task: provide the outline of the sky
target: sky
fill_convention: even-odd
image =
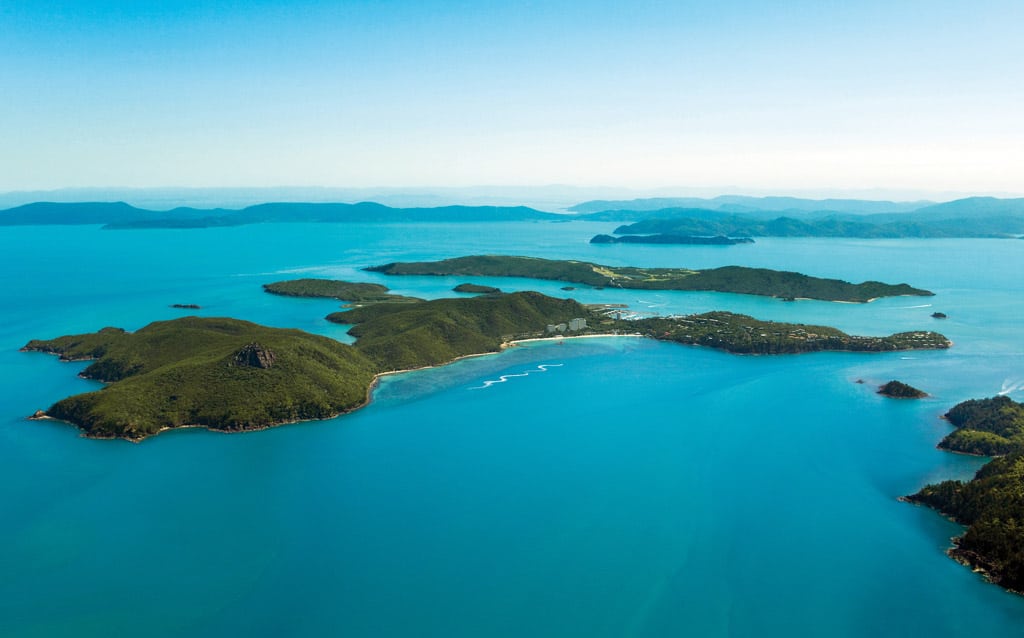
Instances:
[[[911,193],[1024,194],[1024,1],[783,1],[570,2],[238,1],[10,1],[0,2],[0,191],[73,187],[266,186],[389,187],[570,184],[584,186],[741,188],[770,194],[888,189]]]

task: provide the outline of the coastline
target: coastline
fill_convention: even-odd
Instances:
[[[366,407],[372,402],[372,393],[379,384],[381,377],[442,367],[463,359],[499,354],[505,350],[526,343],[561,342],[567,339],[618,338],[639,338],[666,341],[639,333],[587,333],[587,334],[535,337],[505,341],[499,344],[499,349],[495,351],[465,354],[438,364],[406,369],[386,371],[375,373],[367,387],[365,400],[357,405],[329,416],[294,419],[264,425],[234,429],[219,428],[201,424],[186,424],[162,427],[152,434],[137,438],[122,436],[99,436],[91,434],[76,423],[53,417],[41,410],[27,418],[27,420],[53,420],[67,423],[79,429],[84,438],[101,439],[121,439],[136,443],[170,430],[198,428],[228,434],[259,431],[306,421],[321,421],[333,419]],[[741,353],[702,344],[679,344],[694,347],[711,347],[733,355],[749,354],[760,357],[760,353]],[[55,352],[21,348],[25,352],[40,352],[57,356],[62,361],[68,362]],[[94,358],[82,358],[75,361],[97,360]],[[808,353],[788,353],[792,354],[810,354]],[[44,416],[37,413],[44,412]]]
[[[558,341],[562,341],[566,339],[605,338],[629,337],[636,338],[650,338],[640,333],[621,333],[595,334],[572,335],[568,335],[555,337],[542,337],[512,340],[504,343],[502,347],[513,347],[521,343]]]
[[[388,376],[443,367],[460,360],[498,354],[521,343],[556,341],[567,339],[621,337],[645,337],[637,332],[630,334],[589,334],[558,337],[546,337],[512,340],[501,343],[497,351],[466,354],[439,364],[407,369],[379,372],[375,374],[367,387],[365,400],[360,404],[329,416],[295,419],[265,425],[233,429],[219,428],[201,424],[186,424],[162,427],[152,434],[137,438],[122,436],[106,436],[94,435],[84,429],[78,424],[51,416],[42,409],[24,419],[31,421],[51,421],[65,423],[79,429],[81,437],[96,440],[124,440],[136,444],[165,432],[174,430],[191,429],[204,429],[211,432],[226,434],[236,434],[261,431],[296,423],[331,420],[367,407],[372,401],[372,394],[380,382],[381,378]],[[63,362],[73,361],[59,358],[59,353],[21,348],[22,352],[39,352],[56,356]],[[74,361],[95,361],[95,358],[74,359]],[[90,378],[79,375],[83,379],[96,380]]]

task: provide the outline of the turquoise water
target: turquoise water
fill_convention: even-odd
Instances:
[[[988,584],[942,554],[958,527],[929,511],[894,500],[930,481],[970,475],[983,461],[934,449],[949,427],[937,417],[959,401],[1023,385],[1024,244],[1010,240],[768,240],[736,247],[590,246],[585,242],[607,224],[421,225],[417,226],[275,225],[196,231],[101,231],[95,228],[4,228],[0,240],[5,258],[0,354],[0,636],[218,636],[243,632],[257,636],[714,636],[1015,635],[1024,620],[1024,600]],[[771,319],[830,324],[861,335],[936,327],[957,344],[947,352],[749,357],[628,338],[539,343],[384,380],[368,408],[342,418],[240,435],[178,430],[137,444],[82,439],[68,425],[24,421],[23,416],[69,394],[99,387],[74,375],[82,366],[16,350],[28,340],[116,325],[130,329],[184,314],[169,303],[200,303],[203,315],[226,315],[343,338],[345,329],[322,320],[338,303],[281,298],[262,293],[259,284],[296,276],[328,276],[382,282],[402,294],[441,297],[461,278],[389,278],[358,270],[369,264],[485,252],[529,254],[621,264],[706,267],[730,264],[764,266],[856,280],[904,281],[937,292],[936,297],[887,299],[864,305],[796,302],[710,293],[562,290],[555,282],[477,279],[482,283],[668,312],[726,309]],[[874,394],[874,385],[898,377],[934,395],[920,402],[887,401]],[[950,315],[941,323],[928,316],[938,309]]]

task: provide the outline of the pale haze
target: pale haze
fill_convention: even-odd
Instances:
[[[889,189],[909,193],[1023,194],[1024,186],[1023,4],[1014,2],[520,2],[171,2],[21,2],[0,4],[0,192],[74,187],[269,186],[387,187],[564,184],[640,188],[732,186],[768,192]]]

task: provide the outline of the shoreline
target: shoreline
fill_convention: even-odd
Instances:
[[[79,429],[81,437],[96,440],[122,440],[137,444],[168,431],[191,429],[203,429],[211,432],[225,434],[237,434],[262,431],[298,423],[331,420],[367,407],[371,404],[373,391],[378,387],[381,379],[387,376],[438,368],[466,359],[500,354],[510,347],[514,347],[520,343],[554,341],[561,341],[565,339],[619,337],[645,337],[637,332],[630,334],[589,334],[558,337],[546,337],[512,340],[501,343],[498,351],[466,354],[439,364],[407,369],[379,372],[374,375],[366,390],[366,397],[363,402],[353,407],[339,412],[330,416],[295,419],[265,425],[234,429],[219,428],[201,424],[187,424],[160,427],[156,432],[142,437],[112,436],[94,435],[76,423],[52,416],[42,409],[24,418],[29,421],[51,421],[65,423]],[[39,352],[56,356],[63,362],[71,362],[72,360],[60,358],[59,353],[22,348],[22,352]],[[96,361],[96,358],[81,358],[73,361]],[[95,380],[77,375],[82,379]]]
[[[53,417],[41,410],[25,419],[30,420],[52,420],[67,423],[79,429],[83,438],[101,439],[105,440],[120,439],[136,443],[170,430],[187,429],[204,429],[209,431],[230,434],[260,431],[306,421],[321,421],[333,419],[366,407],[372,402],[373,391],[377,388],[382,378],[393,375],[442,367],[464,359],[500,354],[506,350],[527,343],[562,342],[568,339],[619,338],[637,338],[674,343],[685,346],[716,349],[732,355],[748,354],[759,357],[762,353],[741,353],[722,348],[696,343],[689,344],[660,339],[640,333],[595,333],[514,339],[500,343],[499,350],[462,355],[441,363],[414,368],[376,372],[367,387],[365,400],[357,405],[329,416],[294,419],[264,425],[234,429],[219,428],[201,424],[187,424],[160,427],[156,432],[139,438],[123,436],[111,436],[93,435],[76,423]],[[57,353],[39,349],[21,348],[22,352],[39,352],[56,356],[63,362],[71,362]],[[93,361],[97,358],[82,358],[74,361]],[[784,353],[787,354],[807,354],[818,351],[810,351],[805,353]],[[763,353],[764,354],[783,354],[781,353]],[[88,377],[81,378],[97,381]],[[44,412],[44,416],[37,413]]]
[[[513,340],[503,343],[503,347],[513,347],[521,343],[558,341],[562,341],[566,339],[605,338],[632,337],[633,338],[650,338],[640,333],[621,333],[613,334],[594,334],[568,335],[556,337],[541,337]]]

